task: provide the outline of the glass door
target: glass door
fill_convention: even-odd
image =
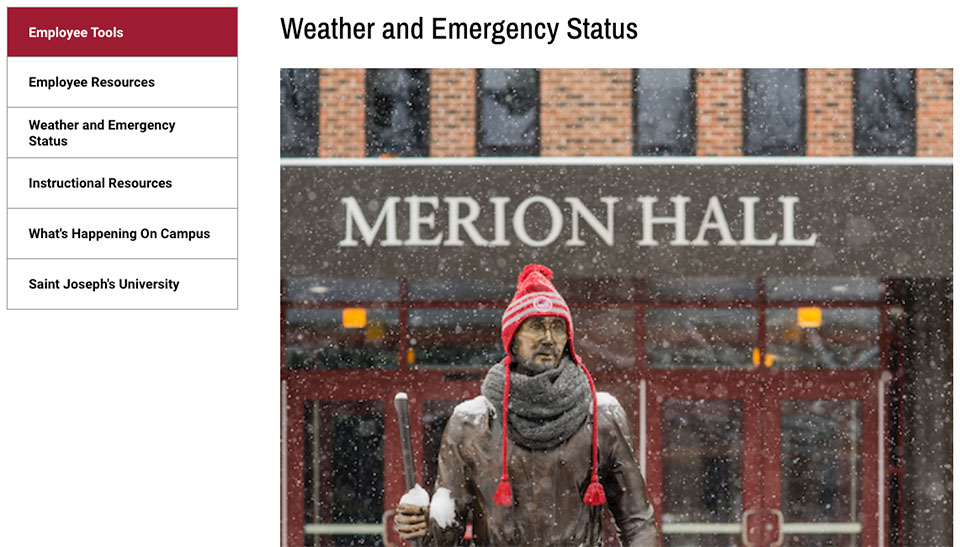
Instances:
[[[782,372],[758,370],[752,373],[690,372],[657,373],[650,376],[647,410],[647,431],[650,438],[648,477],[666,546],[845,546],[878,545],[882,497],[880,476],[882,416],[878,415],[883,390],[882,372]]]
[[[648,409],[648,429],[653,450],[649,451],[648,477],[657,513],[661,518],[664,546],[734,546],[755,544],[762,521],[761,456],[762,426],[759,376],[755,374],[702,373],[671,373],[661,379],[651,379]]]
[[[773,529],[763,535],[763,544],[798,546],[843,546],[878,545],[880,535],[877,514],[881,512],[880,447],[882,416],[878,415],[883,385],[882,375],[813,373],[795,374],[788,373],[770,378],[763,406],[764,422],[764,506],[776,519]]]
[[[880,286],[868,281],[860,284],[842,283],[835,287],[850,300],[823,307],[788,302],[766,310],[765,349],[770,365],[764,372],[764,507],[775,519],[762,538],[764,544],[800,546],[875,546],[883,543],[882,523],[886,471],[883,467],[884,400],[887,359],[884,340],[886,315],[882,306],[863,304],[880,296]],[[812,285],[808,282],[772,280],[770,296],[800,298]]]
[[[306,400],[304,406],[304,464],[303,483],[306,545],[312,547],[347,545],[380,545],[383,527],[381,521],[384,510],[384,401],[336,401]]]

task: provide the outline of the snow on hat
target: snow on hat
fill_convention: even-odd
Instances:
[[[528,264],[518,276],[517,290],[502,319],[502,339],[507,355],[504,365],[505,369],[504,392],[502,404],[503,435],[502,442],[502,476],[494,497],[494,502],[502,506],[512,505],[512,492],[509,482],[507,467],[507,418],[509,398],[510,372],[510,365],[513,361],[511,346],[514,335],[524,320],[533,317],[554,316],[563,318],[566,322],[568,341],[568,349],[571,357],[579,365],[589,382],[593,406],[592,443],[592,470],[590,483],[583,498],[584,503],[591,505],[602,505],[606,501],[603,489],[599,482],[597,472],[598,447],[597,438],[597,397],[593,378],[574,350],[573,325],[569,307],[551,282],[553,274],[549,268],[536,264]]]

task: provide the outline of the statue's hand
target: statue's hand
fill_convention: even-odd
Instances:
[[[397,508],[395,520],[400,537],[405,540],[409,540],[425,536],[427,532],[429,515],[429,507],[412,505],[406,505],[400,504]]]

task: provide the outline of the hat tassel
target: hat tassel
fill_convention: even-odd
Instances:
[[[502,471],[500,482],[495,492],[494,501],[498,506],[510,506],[513,504],[512,495],[512,490],[508,480],[507,461],[507,446],[508,442],[507,431],[508,423],[507,423],[510,386],[510,360],[509,357],[505,363],[505,370],[504,393],[502,404],[502,457],[501,459]]]
[[[504,473],[501,478],[499,485],[495,492],[494,501],[499,506],[512,506],[512,490],[507,477]]]
[[[592,377],[581,360],[575,356],[576,363],[577,361],[588,380],[591,392],[593,409],[592,418],[592,468],[591,481],[584,495],[583,500],[584,503],[591,506],[598,506],[603,505],[606,501],[604,489],[599,482],[597,473],[598,461],[598,405],[595,385]]]
[[[583,502],[588,505],[595,506],[603,505],[606,501],[604,489],[600,483],[599,483],[597,475],[593,475],[590,483],[583,498]]]

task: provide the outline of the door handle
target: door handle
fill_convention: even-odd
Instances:
[[[396,547],[396,545],[388,541],[388,536],[389,524],[393,520],[389,518],[394,515],[397,511],[391,509],[384,512],[382,516],[382,522],[383,528],[381,536],[383,543],[386,547]]]
[[[770,509],[771,512],[774,513],[777,518],[778,528],[778,533],[777,538],[774,543],[771,544],[771,547],[779,547],[783,544],[784,538],[784,516],[782,512],[778,509]]]
[[[741,537],[744,547],[754,547],[754,544],[749,541],[748,536],[748,521],[750,516],[757,513],[759,509],[750,509],[744,512],[742,516],[742,526]]]

